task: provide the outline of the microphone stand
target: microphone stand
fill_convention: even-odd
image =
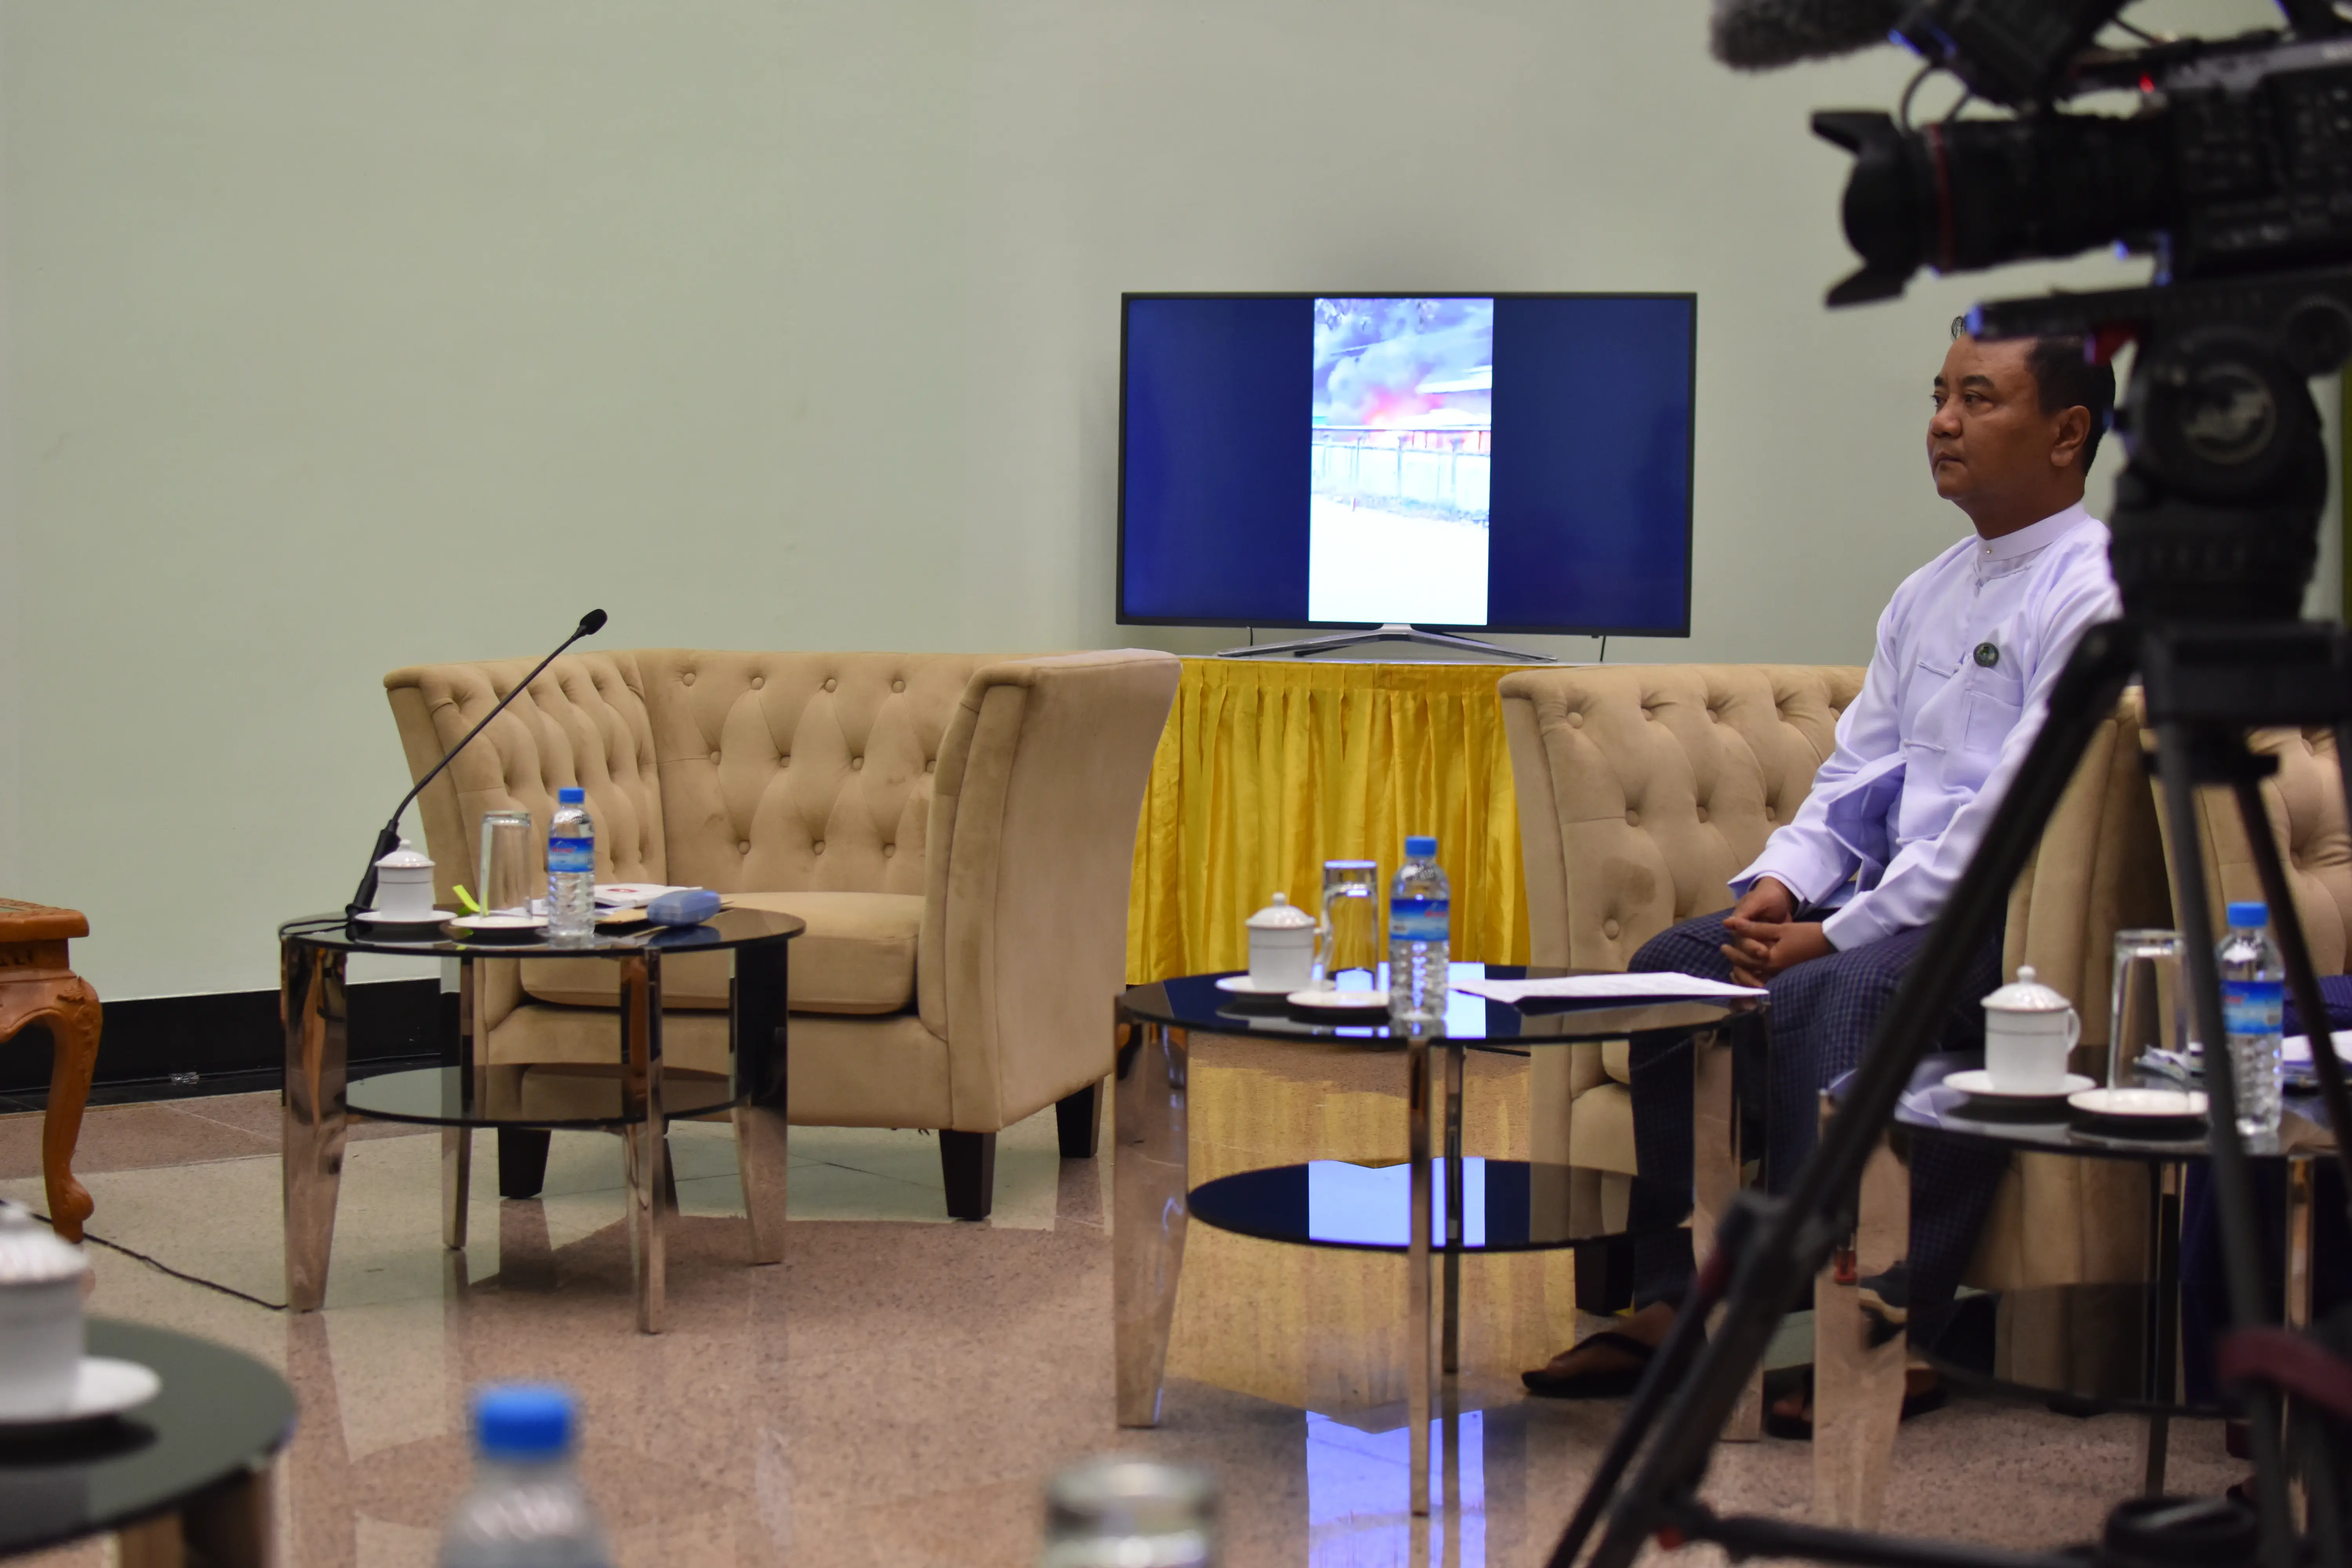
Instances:
[[[398,847],[400,823],[407,806],[499,713],[531,684],[553,661],[577,641],[602,628],[608,617],[600,607],[584,616],[575,629],[441,758],[439,762],[404,795],[378,835],[364,874],[345,913],[351,919],[373,908],[378,881],[376,862]]]

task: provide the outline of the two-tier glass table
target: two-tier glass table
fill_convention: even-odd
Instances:
[[[2095,1121],[2072,1111],[2063,1100],[2003,1103],[1965,1094],[1943,1082],[1950,1071],[1977,1058],[1938,1056],[1925,1062],[1897,1107],[1895,1126],[1912,1136],[1951,1141],[2010,1153],[2041,1153],[2144,1165],[2151,1174],[2147,1279],[2052,1286],[2004,1292],[1996,1323],[1991,1368],[1958,1364],[1928,1348],[1924,1357],[1943,1373],[2047,1401],[2077,1412],[2126,1411],[2147,1416],[2142,1478],[2150,1496],[2163,1492],[2170,1416],[2221,1416],[2221,1410],[2183,1405],[2179,1389],[2181,1200],[2186,1171],[2208,1157],[2208,1134],[2200,1121],[2137,1136],[2126,1125]],[[2323,1105],[2315,1094],[2288,1093],[2283,1131],[2244,1138],[2245,1153],[2255,1162],[2282,1162],[2285,1170],[2284,1306],[2290,1327],[2308,1325],[2315,1163],[2336,1156]],[[2181,1083],[2133,1070],[2121,1087],[2178,1089]]]
[[[676,1203],[664,1136],[670,1120],[732,1111],[754,1263],[782,1261],[786,1186],[787,943],[805,928],[797,916],[733,908],[696,927],[604,927],[575,943],[468,940],[455,927],[384,931],[330,914],[289,921],[279,929],[286,1062],[283,1160],[287,1289],[293,1310],[318,1310],[325,1294],[348,1115],[443,1127],[444,1245],[463,1248],[474,1129],[603,1129],[625,1138],[628,1214],[639,1329],[658,1333],[665,1316],[665,1227]],[[480,964],[530,958],[605,960],[619,966],[614,1055],[610,1062],[535,1069],[530,1077],[488,1059]],[[442,1065],[348,1081],[347,957],[354,952],[442,959],[457,984],[457,1026]],[[664,1070],[661,969],[664,957],[717,952],[733,958],[728,1012],[732,1075]]]
[[[1453,991],[1442,1033],[1410,1035],[1376,1014],[1358,1024],[1304,1017],[1281,1001],[1233,995],[1211,973],[1129,987],[1115,1005],[1115,1321],[1118,1422],[1126,1426],[1157,1426],[1188,1217],[1239,1234],[1288,1244],[1394,1251],[1409,1260],[1408,1414],[1412,1510],[1427,1513],[1429,1426],[1435,1382],[1458,1367],[1459,1265],[1464,1255],[1565,1248],[1689,1226],[1702,1251],[1740,1179],[1729,1050],[1735,1030],[1761,1026],[1762,1000],[1595,1006],[1538,1002],[1517,1007]],[[1462,1061],[1465,1047],[1533,1048],[1612,1041],[1656,1031],[1692,1038],[1699,1126],[1724,1128],[1728,1148],[1698,1138],[1692,1188],[1603,1171],[1466,1156],[1461,1142]],[[1395,1053],[1408,1121],[1408,1160],[1402,1171],[1320,1160],[1241,1172],[1193,1187],[1189,1181],[1187,1083],[1192,1036],[1326,1040],[1335,1048]],[[1455,964],[1454,977],[1535,978],[1576,971]],[[1432,1157],[1432,1101],[1443,1106],[1444,1152]],[[1433,1313],[1433,1256],[1444,1260],[1442,1310]]]

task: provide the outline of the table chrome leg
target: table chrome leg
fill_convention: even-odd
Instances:
[[[1460,1369],[1462,1244],[1465,1197],[1462,1122],[1465,1048],[1458,1043],[1448,1041],[1445,1047],[1445,1237],[1441,1368],[1445,1375],[1458,1374]]]
[[[1188,1034],[1184,1030],[1130,1018],[1122,1007],[1115,1014],[1116,1105],[1114,1119],[1114,1315],[1118,1424],[1133,1427],[1157,1426],[1160,1420],[1165,1363],[1182,1259],[1189,1211]]]
[[[472,1129],[462,1125],[446,1125],[442,1130],[442,1189],[445,1248],[460,1251],[467,1245],[467,1220],[471,1169]],[[458,1044],[457,1071],[458,1103],[453,1109],[460,1115],[472,1115],[478,1108],[478,965],[469,957],[457,960],[459,980],[457,1016]]]
[[[1694,1083],[1694,1142],[1692,1246],[1701,1258],[1713,1250],[1717,1229],[1746,1181],[1739,1133],[1740,1118],[1735,1091],[1733,1031],[1728,1028],[1696,1031],[1692,1039]],[[1759,1441],[1762,1435],[1762,1371],[1760,1363],[1751,1373],[1741,1399],[1725,1424],[1724,1441]]]
[[[1409,1178],[1408,1287],[1408,1424],[1410,1512],[1425,1517],[1430,1513],[1430,1426],[1433,1411],[1433,1352],[1431,1238],[1433,1218],[1430,1102],[1432,1069],[1428,1036],[1416,1032],[1408,1036],[1406,1050]]]
[[[1900,1331],[1874,1345],[1874,1324],[1860,1307],[1859,1279],[1886,1270],[1907,1247],[1909,1215],[1908,1173],[1882,1135],[1861,1176],[1856,1234],[1816,1280],[1813,1475],[1813,1510],[1816,1522],[1868,1531],[1878,1528],[1906,1381],[1907,1337]]]
[[[455,1253],[466,1247],[473,1135],[471,1127],[446,1126],[442,1130],[442,1152],[441,1164],[445,1247]]]
[[[274,1464],[253,1471],[214,1490],[182,1510],[180,1521],[185,1543],[193,1559],[212,1568],[269,1568],[277,1562],[275,1521],[272,1501]]]
[[[738,952],[737,973],[730,998],[730,1022],[740,1102],[733,1111],[739,1163],[754,1265],[783,1261],[788,1179],[788,942]]]
[[[287,1049],[281,1152],[286,1286],[289,1307],[299,1313],[321,1307],[326,1289],[347,1128],[348,1016],[344,954],[338,949],[288,941],[281,947],[281,1012]]]
[[[666,1320],[666,1210],[671,1206],[663,1098],[660,975],[658,956],[642,952],[619,960],[625,1075],[632,1120],[624,1132],[633,1266],[640,1331],[661,1333]]]
[[[2145,1379],[2150,1402],[2160,1405],[2173,1402],[2178,1386],[2179,1353],[2179,1237],[2185,1166],[2177,1162],[2159,1164],[2152,1173],[2150,1253],[2154,1265],[2153,1320]],[[2141,1459],[2144,1495],[2152,1498],[2163,1496],[2168,1460],[2169,1416],[2155,1411],[2144,1418]]]

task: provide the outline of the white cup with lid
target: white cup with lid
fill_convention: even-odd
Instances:
[[[1315,917],[1290,904],[1285,892],[1276,890],[1269,904],[1248,919],[1249,977],[1255,989],[1304,990],[1311,981],[1317,927]]]
[[[1984,996],[1987,1075],[1995,1092],[2023,1095],[2057,1094],[2064,1089],[2070,1053],[2080,1038],[2081,1020],[2065,995],[2038,981],[2032,965],[2020,967],[2016,981]]]
[[[29,1420],[63,1415],[71,1407],[79,1385],[86,1347],[82,1284],[89,1266],[80,1249],[62,1240],[21,1205],[0,1201],[0,1420]]]
[[[374,861],[377,878],[373,913],[399,919],[430,919],[436,912],[434,899],[435,862],[404,837],[395,850]]]

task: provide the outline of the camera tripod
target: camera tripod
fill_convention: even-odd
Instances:
[[[2176,1561],[2344,1567],[2352,1461],[2352,1363],[2313,1340],[2268,1326],[2257,1215],[2228,1057],[2196,802],[2199,786],[2227,787],[2243,821],[2293,994],[2311,1037],[2324,1100],[2352,1194],[2352,1091],[2328,1040],[2326,1006],[2258,787],[2272,763],[2247,751],[2248,730],[2284,725],[2331,727],[2342,763],[2352,763],[2352,633],[2296,618],[2314,558],[2326,473],[2307,376],[2323,367],[2243,322],[2184,321],[2173,289],[2015,301],[1978,312],[1981,338],[2068,333],[2111,343],[2116,321],[2136,323],[2142,342],[2120,419],[2133,458],[2118,483],[2111,557],[2126,616],[2086,631],[2053,687],[2049,711],[1924,948],[1893,998],[1842,1099],[1784,1199],[1745,1198],[1727,1218],[1550,1560],[1571,1568],[1599,1529],[1590,1568],[1628,1568],[1645,1542],[1715,1542],[1732,1553],[1938,1568],[2083,1568],[2079,1552],[2015,1552],[1711,1511],[1697,1497],[1712,1448],[1780,1323],[1852,1229],[1864,1167],[1958,996],[1966,957],[1999,931],[2011,889],[2096,731],[2137,671],[2142,680],[2166,810],[2171,876],[2198,1036],[2206,1045],[2210,1156],[2232,1332],[2220,1351],[2226,1394],[2250,1423],[2258,1505],[2252,1530],[2232,1507],[2129,1502],[2112,1514],[2097,1560],[2120,1564]],[[2130,299],[2137,313],[2093,314]]]

